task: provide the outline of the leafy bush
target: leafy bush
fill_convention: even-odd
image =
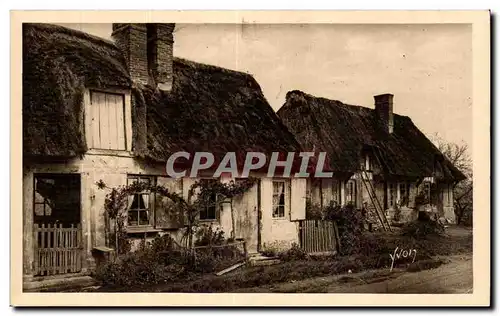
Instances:
[[[326,220],[332,220],[336,222],[339,230],[339,235],[341,247],[341,252],[346,255],[354,253],[360,248],[360,239],[363,233],[363,224],[364,220],[362,212],[358,210],[351,204],[342,207],[332,203],[325,210]]]
[[[214,230],[212,226],[201,226],[196,232],[196,237],[195,246],[221,245],[227,242],[227,241],[224,235],[224,231],[218,228]]]
[[[278,257],[283,261],[289,261],[304,260],[308,258],[308,256],[306,252],[301,248],[300,248],[298,244],[294,243],[293,243],[291,248],[278,254]]]
[[[277,243],[264,243],[261,250],[259,251],[263,256],[270,257],[277,257],[281,250],[280,249]]]
[[[160,263],[156,254],[149,248],[145,248],[124,255],[114,262],[110,262],[98,267],[95,274],[95,278],[100,281],[105,285],[109,284],[125,286],[148,284],[155,284],[174,279],[180,273],[184,272],[184,267],[179,265],[174,265],[166,266]]]
[[[323,218],[323,211],[320,205],[312,202],[310,198],[306,198],[306,219],[312,219],[319,220]]]
[[[429,236],[438,236],[444,234],[444,226],[437,221],[431,220],[427,220],[423,221],[419,220],[410,222],[402,226],[401,231],[402,236],[408,236],[416,238],[425,238]]]

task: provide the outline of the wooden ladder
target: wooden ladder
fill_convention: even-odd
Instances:
[[[380,222],[384,230],[385,231],[389,231],[388,230],[392,232],[391,226],[385,214],[382,206],[376,195],[376,191],[371,182],[368,178],[368,174],[366,170],[362,169],[362,175],[361,179],[364,184],[370,198],[371,203]]]

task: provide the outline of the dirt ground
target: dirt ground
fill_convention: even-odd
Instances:
[[[268,293],[272,292],[289,293],[446,293],[471,293],[473,284],[472,255],[472,229],[452,226],[446,229],[447,237],[431,238],[425,242],[411,243],[412,247],[417,247],[420,258],[412,264],[408,261],[398,262],[391,271],[389,262],[383,265],[373,264],[381,254],[374,254],[374,258],[365,256],[355,257],[339,257],[335,263],[329,260],[293,260],[270,266],[244,267],[220,276],[211,273],[200,276],[194,275],[184,280],[132,287],[114,286],[97,287],[90,291],[107,292],[193,292],[202,293],[211,292]],[[397,233],[385,237],[390,245],[397,245],[400,240],[391,240]],[[378,270],[362,270],[366,259],[367,266],[380,266]],[[401,237],[402,247],[410,246],[409,241]],[[351,268],[355,273],[346,274]]]
[[[246,293],[257,292],[299,293],[297,292],[308,293],[401,293],[414,294],[421,293],[445,294],[460,293],[472,293],[473,285],[472,254],[468,254],[460,256],[453,256],[447,257],[451,262],[434,269],[415,272],[408,272],[400,270],[394,270],[391,272],[387,270],[373,270],[360,273],[337,276],[323,277],[314,278],[298,281],[294,281],[255,288],[240,289],[236,292]]]
[[[352,274],[313,278],[302,280],[251,288],[238,289],[237,292],[247,292],[310,293],[400,293],[415,294],[432,293],[439,294],[472,293],[473,289],[473,279],[472,252],[462,255],[444,256],[440,257],[450,262],[437,268],[416,272],[410,272],[400,269],[396,269],[391,272],[387,269],[373,270]],[[472,234],[472,230],[467,228],[453,226],[446,229],[446,234],[450,237],[464,237]]]

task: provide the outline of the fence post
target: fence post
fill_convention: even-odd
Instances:
[[[33,270],[33,275],[37,275],[39,272],[39,265],[40,255],[38,249],[38,238],[39,228],[38,224],[34,224],[33,234],[34,234],[33,238],[34,242],[34,253]]]
[[[338,251],[339,254],[341,251],[341,244],[339,234],[338,227],[336,221],[333,222],[334,229],[336,240]]]

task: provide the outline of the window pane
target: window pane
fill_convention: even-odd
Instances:
[[[134,194],[133,201],[130,207],[131,211],[132,210],[136,209],[135,210],[140,208],[140,195],[138,194]]]
[[[274,181],[273,184],[272,216],[276,218],[280,218],[285,216],[285,209],[286,205],[287,191],[289,195],[289,193],[286,189],[286,183],[283,181]]]
[[[138,224],[138,212],[134,210],[130,210],[128,213],[128,225],[133,226],[137,226]]]
[[[200,213],[200,219],[203,220],[207,219],[207,210],[205,209],[203,210],[201,210]]]
[[[282,192],[279,198],[279,205],[285,205],[285,196],[284,192]]]
[[[283,217],[284,211],[284,206],[280,205],[273,207],[273,217]]]
[[[273,182],[273,194],[277,194],[277,195],[281,194],[284,190],[285,184],[284,182]]]
[[[149,193],[147,194],[142,194],[141,197],[142,206],[141,208],[145,209],[149,209]]]
[[[44,216],[44,204],[42,203],[38,203],[34,205],[34,211],[36,216]]]
[[[35,192],[35,203],[44,203],[44,198],[39,192]]]
[[[149,219],[148,214],[149,212],[145,210],[141,210],[140,212],[139,210],[139,225],[148,225],[149,223]]]
[[[207,215],[207,219],[215,219],[216,217],[216,206],[214,205],[215,206],[211,206],[208,208]]]
[[[52,209],[49,204],[46,203],[45,206],[45,216],[51,216],[52,214]]]
[[[281,205],[277,208],[279,208],[279,217],[284,217],[285,215],[285,210],[284,205]]]

